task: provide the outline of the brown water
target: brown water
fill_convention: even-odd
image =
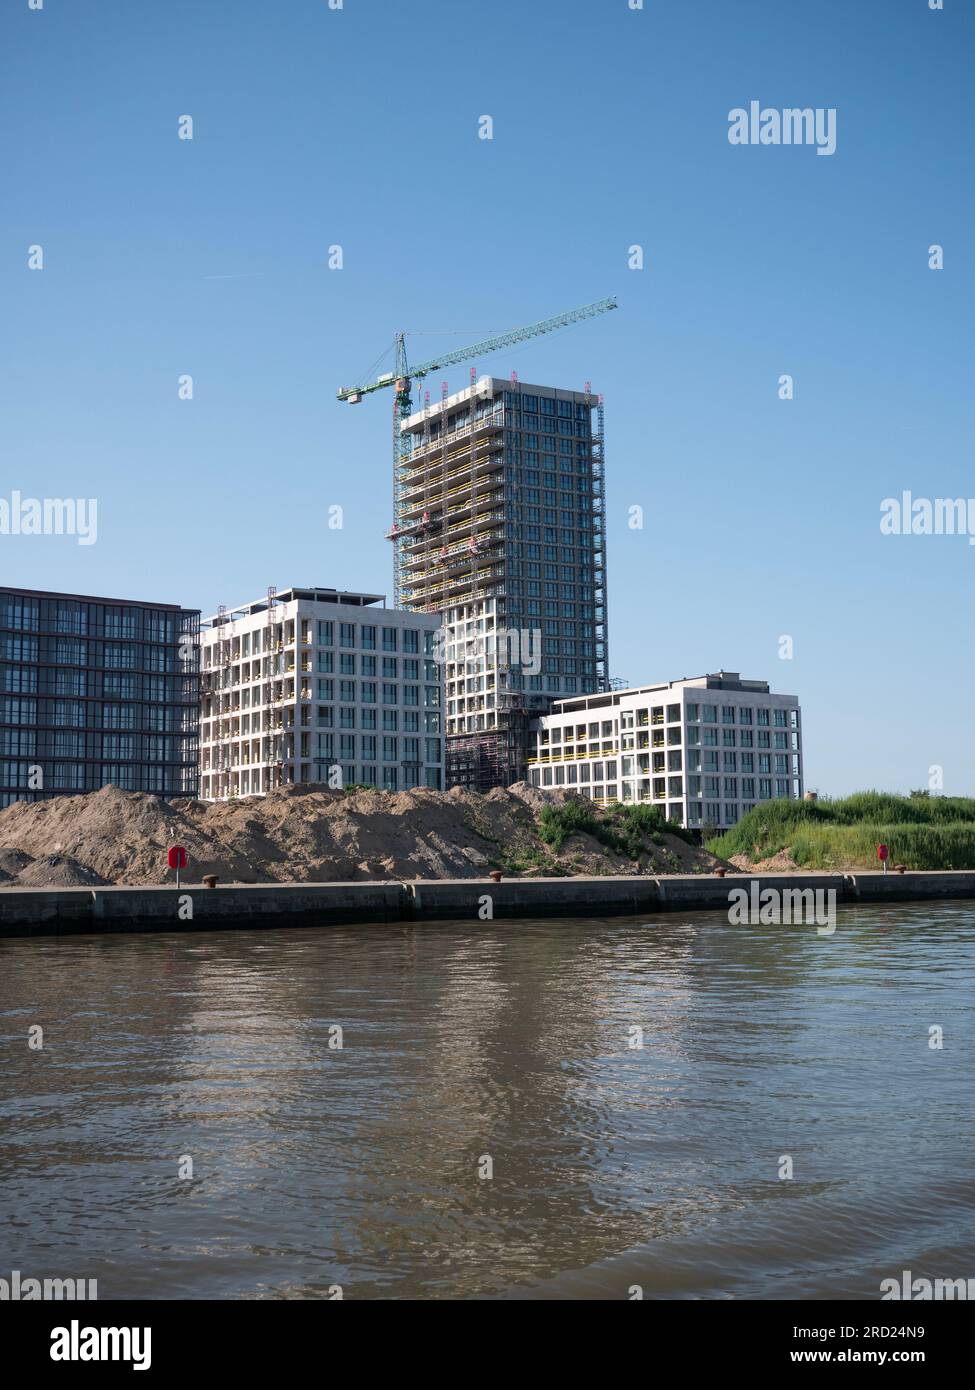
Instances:
[[[719,914],[585,921],[305,929],[3,941],[0,954],[0,1275],[97,1278],[100,1297],[323,1297],[338,1284],[346,1297],[626,1297],[634,1284],[648,1297],[876,1297],[885,1276],[975,1277],[972,1080],[975,911],[966,903],[842,910],[834,937],[803,927],[733,927]],[[27,1048],[30,1025],[44,1027],[43,1050]],[[929,1048],[930,1025],[944,1028],[944,1049]],[[779,1178],[781,1155],[793,1158],[794,1178]],[[328,1047],[332,1025],[343,1029],[342,1050]],[[632,1027],[643,1028],[643,1049],[628,1047]],[[182,1155],[193,1158],[192,1178],[177,1175]],[[478,1176],[482,1157],[493,1160],[493,1177]]]

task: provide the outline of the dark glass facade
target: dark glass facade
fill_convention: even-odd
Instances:
[[[174,606],[0,587],[0,807],[17,800],[36,801],[54,796],[94,791],[107,784],[168,797],[198,795],[200,611]]]

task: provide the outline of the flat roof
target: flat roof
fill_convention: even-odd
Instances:
[[[201,608],[185,608],[181,605],[158,601],[150,601],[78,594],[62,591],[47,591],[5,586],[0,586],[0,593],[34,598],[53,599],[63,599],[75,602],[95,603],[113,606],[129,606],[160,609],[190,613],[201,613]]]
[[[242,617],[250,616],[267,611],[269,605],[276,606],[301,600],[357,607],[368,607],[379,604],[386,608],[386,595],[339,590],[332,588],[318,587],[292,586],[277,591],[271,596],[266,595],[250,603],[228,607],[223,613],[219,612],[206,619],[203,625],[211,627],[221,625]]]
[[[484,375],[475,382],[447,396],[446,401],[432,399],[429,405],[411,414],[402,424],[404,431],[415,427],[426,420],[465,403],[474,395],[494,395],[503,390],[511,390],[513,386],[520,393],[538,394],[566,399],[595,407],[598,401],[598,393],[593,391],[586,392],[572,388],[523,382],[512,383],[509,378],[498,378]]]
[[[768,681],[742,679],[739,673],[720,671],[692,678],[686,677],[671,681],[568,697],[553,701],[552,714],[579,710],[604,708],[619,704],[622,698],[652,694],[685,688],[722,690],[773,695]],[[798,699],[794,695],[780,697]]]

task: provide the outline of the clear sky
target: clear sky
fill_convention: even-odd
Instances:
[[[730,668],[802,698],[807,784],[825,792],[926,786],[931,765],[943,766],[946,792],[974,794],[972,603],[975,550],[963,536],[881,536],[880,501],[909,488],[917,498],[975,496],[971,451],[974,6],[963,0],[825,0],[607,0],[343,0],[104,0],[4,0],[0,12],[0,339],[0,496],[96,497],[99,538],[0,536],[0,583],[199,605],[206,613],[259,596],[271,582],[392,592],[390,393],[341,406],[335,389],[360,378],[401,328],[414,361],[614,293],[619,311],[472,364],[481,372],[601,391],[606,397],[610,671],[634,684]],[[837,148],[730,145],[728,113],[755,100],[765,107],[836,108]],[[944,270],[929,270],[929,245],[944,246]],[[28,270],[28,247],[41,245],[44,269]],[[469,380],[463,365],[444,374],[456,390]],[[181,375],[193,375],[193,400],[178,399]],[[794,377],[794,400],[779,399],[781,375]],[[494,139],[478,139],[480,116],[493,117]],[[343,247],[343,269],[328,269],[329,246]],[[182,115],[193,117],[193,140],[177,138]],[[630,507],[644,507],[644,529],[629,528]],[[629,247],[639,244],[645,269],[629,269]],[[327,526],[332,505],[344,507],[343,529]],[[781,636],[793,638],[793,659],[779,659]]]

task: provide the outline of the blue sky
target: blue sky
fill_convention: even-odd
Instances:
[[[0,494],[98,498],[98,541],[0,535],[1,583],[175,601],[212,611],[296,582],[391,592],[390,400],[380,393],[354,408],[335,402],[336,387],[358,379],[402,327],[414,361],[614,293],[619,311],[474,363],[480,372],[603,391],[606,398],[611,672],[634,683],[733,668],[802,698],[807,782],[825,792],[922,786],[940,764],[948,793],[975,793],[970,693],[975,675],[970,619],[975,550],[963,537],[881,536],[880,501],[907,488],[925,498],[975,495],[971,465],[972,126],[969,89],[975,13],[959,0],[934,13],[920,0],[649,0],[636,12],[623,0],[349,0],[336,12],[323,0],[43,0],[5,0],[0,12],[2,183],[0,226]],[[728,112],[755,99],[767,107],[836,107],[837,150],[728,144]],[[27,270],[27,247],[44,246],[44,270]],[[928,269],[930,244],[944,245],[945,269]],[[627,268],[630,245],[643,245],[645,270]],[[194,140],[177,139],[178,117],[193,116]],[[193,376],[194,400],[178,400],[178,377]],[[783,373],[795,378],[795,400],[777,397]],[[482,114],[494,118],[494,140],[476,138]],[[328,507],[344,507],[344,529],[328,529]],[[331,244],[343,246],[344,269],[327,269]],[[645,508],[644,529],[628,528],[630,506]],[[469,378],[463,365],[444,373],[455,390]],[[778,658],[783,634],[793,637],[793,660]]]

